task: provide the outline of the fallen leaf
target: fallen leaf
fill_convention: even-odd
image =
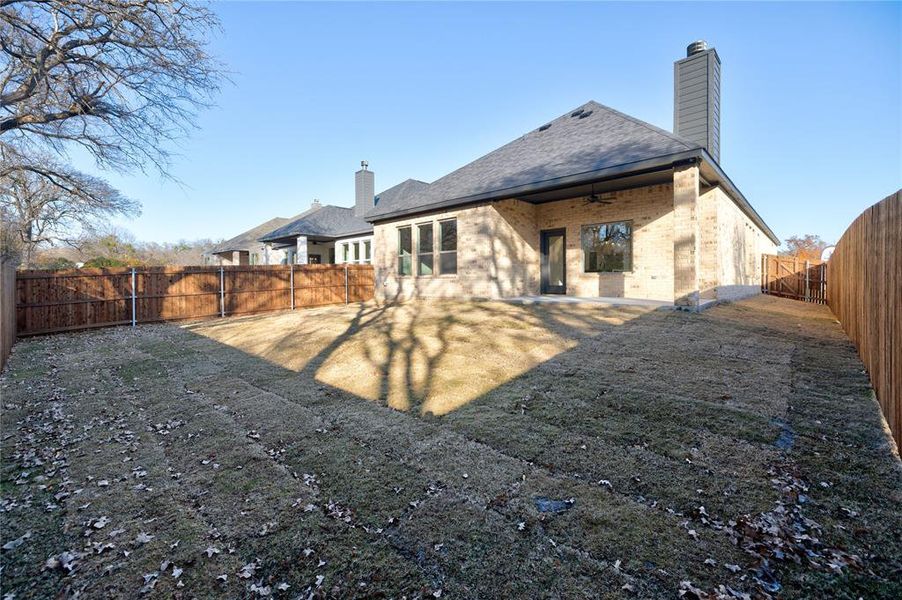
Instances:
[[[255,593],[262,597],[271,595],[271,588],[268,586],[259,586],[255,584],[251,584],[249,590]]]
[[[256,570],[256,564],[254,561],[243,566],[237,574],[239,578],[246,579],[252,577]]]
[[[2,550],[6,551],[10,551],[15,549],[22,545],[22,544],[33,535],[30,531],[17,538],[6,543],[2,546]]]

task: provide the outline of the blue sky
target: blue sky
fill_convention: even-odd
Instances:
[[[721,165],[781,239],[793,234],[816,233],[833,242],[862,210],[902,186],[902,4],[733,3],[715,4],[512,3],[338,4],[235,2],[214,4],[224,29],[211,48],[234,74],[212,110],[201,113],[195,134],[178,147],[173,172],[182,184],[164,180],[154,173],[123,176],[99,171],[79,159],[77,165],[102,175],[144,205],[142,217],[120,223],[142,240],[167,241],[205,237],[230,237],[269,218],[301,213],[315,197],[332,204],[353,204],[353,174],[362,158],[369,160],[379,191],[410,177],[433,180],[592,98],[666,129],[672,129],[673,61],[684,56],[687,43],[704,38],[717,49],[723,64]]]

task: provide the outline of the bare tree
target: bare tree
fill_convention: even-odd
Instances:
[[[802,236],[795,235],[785,240],[785,244],[786,250],[780,253],[789,256],[795,256],[801,259],[808,260],[819,260],[824,249],[829,245],[817,235],[811,234],[807,234]]]
[[[140,213],[138,202],[124,196],[101,179],[67,168],[48,159],[37,165],[10,160],[10,153],[3,152],[0,156],[0,202],[3,216],[2,232],[4,244],[4,255],[13,254],[12,250],[19,250],[26,266],[32,266],[35,249],[63,243],[75,247],[80,239],[97,224],[113,216],[135,216]]]
[[[99,165],[120,170],[146,167],[150,163],[165,174],[170,156],[166,144],[185,135],[194,124],[195,110],[208,105],[224,74],[219,64],[206,52],[206,36],[219,26],[216,16],[207,8],[181,0],[0,0],[0,50],[4,59],[0,71],[0,137],[22,151],[37,145],[63,153],[69,144],[77,144],[92,154]]]

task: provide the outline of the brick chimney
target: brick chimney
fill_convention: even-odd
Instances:
[[[374,183],[374,173],[368,170],[368,161],[361,161],[361,169],[355,173],[355,201],[354,216],[362,218],[373,207],[374,203],[375,190]]]

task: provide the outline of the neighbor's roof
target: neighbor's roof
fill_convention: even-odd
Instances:
[[[260,246],[257,240],[260,235],[291,222],[292,218],[276,217],[265,222],[230,239],[217,244],[206,253],[211,254],[247,250]]]
[[[409,180],[380,194],[374,207],[365,217],[371,222],[475,202],[514,197],[560,186],[589,182],[606,177],[622,176],[654,168],[670,167],[674,162],[694,158],[708,161],[725,180],[724,184],[753,219],[774,239],[772,232],[701,146],[650,124],[595,102],[591,101],[571,111],[429,184]]]
[[[577,174],[597,171],[610,167],[700,148],[697,144],[682,139],[668,132],[595,102],[591,101],[571,111],[435,181],[426,187],[387,199],[383,197],[367,216],[371,220],[401,211],[423,208],[432,204],[508,190]]]
[[[300,217],[278,228],[259,235],[258,240],[266,242],[301,235],[337,238],[369,233],[373,232],[373,225],[355,216],[353,208],[325,205],[320,208],[309,211]]]

